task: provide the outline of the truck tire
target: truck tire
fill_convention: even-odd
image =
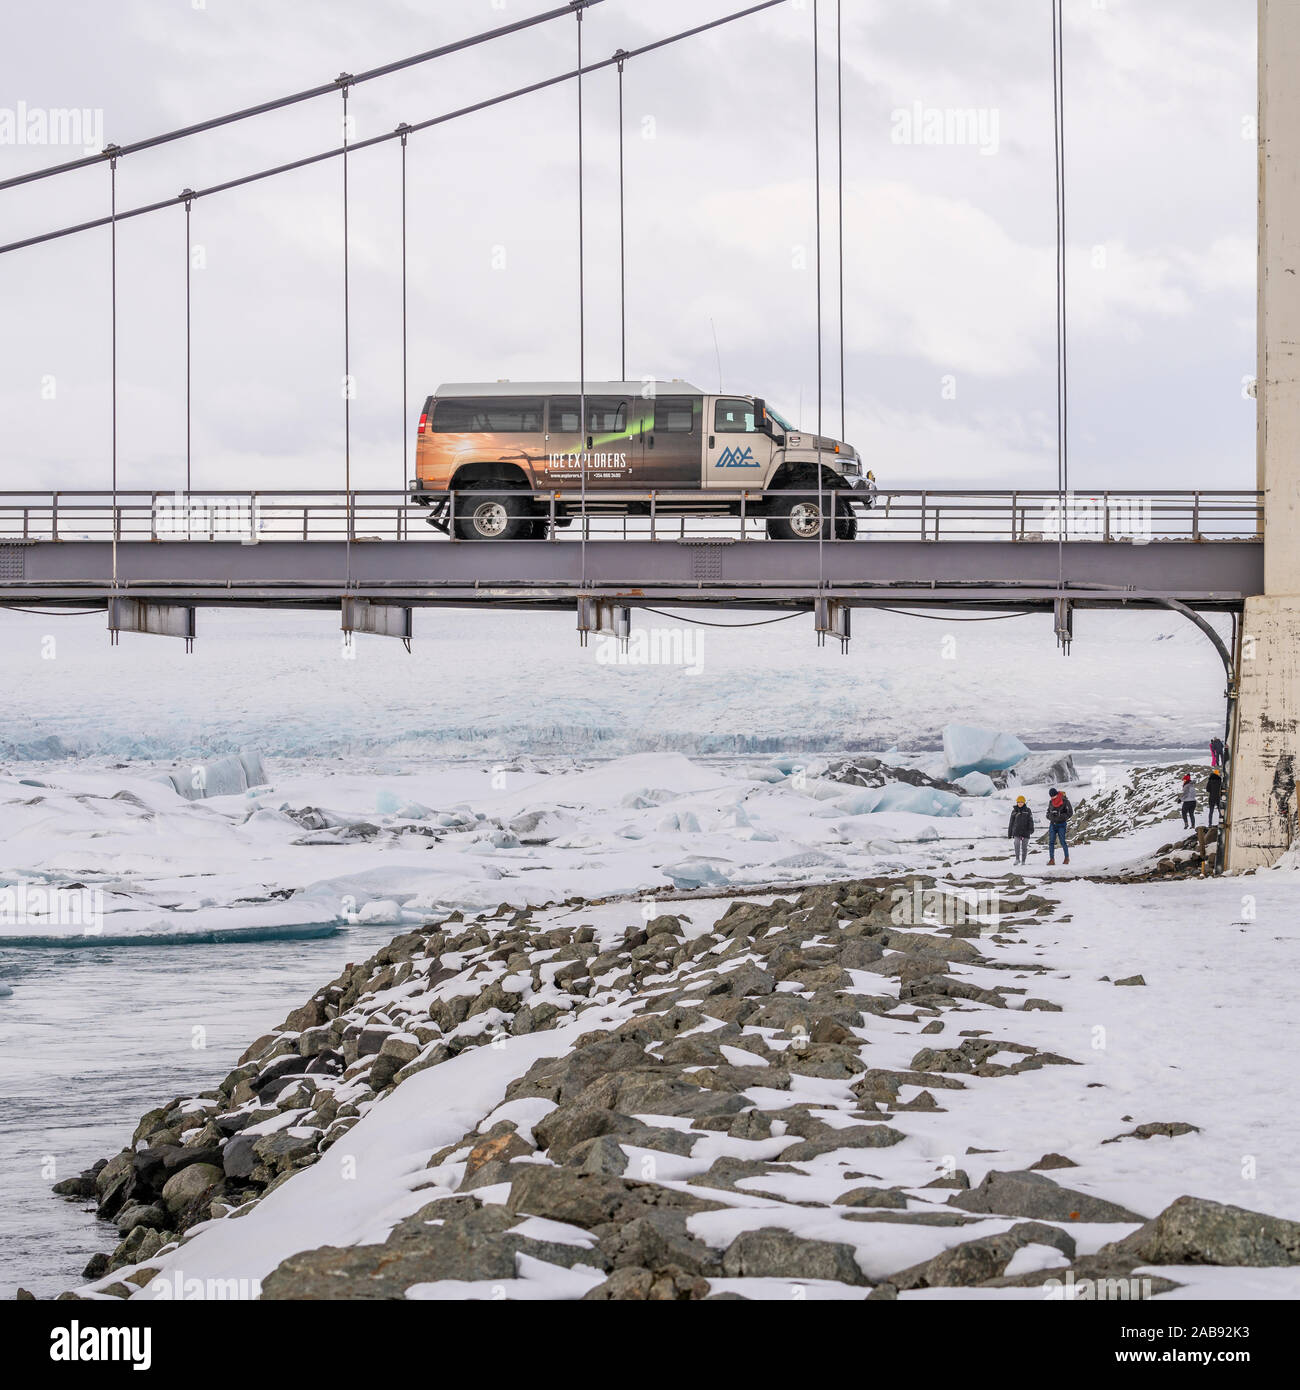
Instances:
[[[837,500],[835,519],[835,539],[840,540],[855,540],[858,535],[858,518],[851,502],[844,500]]]
[[[534,532],[534,509],[530,499],[525,492],[507,492],[484,485],[463,490],[456,498],[454,530],[456,538],[464,540],[508,540],[529,538]],[[489,494],[478,499],[473,495],[477,489]]]
[[[820,535],[824,540],[833,538],[828,516],[835,498],[833,493],[828,490],[823,493],[824,509],[819,507],[817,494],[800,490],[787,497],[779,496],[769,503],[769,512],[766,527],[768,537],[777,540],[816,540]]]

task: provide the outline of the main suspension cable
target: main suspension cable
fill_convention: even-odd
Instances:
[[[579,71],[568,71],[407,126],[408,133],[429,129],[562,84],[615,65],[619,59],[611,57],[587,65]],[[193,191],[193,198],[208,197],[339,157],[344,153],[341,146]],[[749,7],[623,52],[624,60],[650,53],[781,4],[787,0],[761,0]],[[0,245],[0,255],[108,225],[110,219],[101,217]],[[173,197],[123,211],[116,217],[119,222],[174,206],[179,199]],[[397,137],[397,130],[350,143],[352,153],[382,144]]]
[[[57,165],[0,180],[0,191],[93,165],[111,157],[110,149],[121,156],[150,149],[334,92],[337,83],[329,82],[321,85],[158,135],[119,146],[110,146],[101,152]],[[351,80],[356,85],[520,32],[571,13],[575,4],[588,7],[604,0],[573,0],[570,4],[359,73]]]

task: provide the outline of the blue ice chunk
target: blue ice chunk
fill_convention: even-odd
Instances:
[[[952,775],[959,777],[971,772],[993,773],[1008,770],[1028,756],[1029,750],[1023,742],[1012,734],[963,725],[947,725],[943,731],[944,754]]]

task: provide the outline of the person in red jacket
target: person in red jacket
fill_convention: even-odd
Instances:
[[[1049,866],[1055,864],[1055,848],[1058,837],[1064,856],[1064,864],[1069,864],[1069,849],[1066,836],[1068,822],[1073,813],[1073,806],[1064,794],[1054,787],[1049,789],[1049,804],[1046,815],[1049,826]]]

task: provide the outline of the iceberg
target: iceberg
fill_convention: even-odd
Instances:
[[[947,725],[943,731],[944,754],[953,779],[972,772],[992,773],[1005,771],[1015,766],[1028,756],[1029,750],[1020,739],[1011,734],[963,725]]]
[[[158,775],[154,780],[171,786],[181,796],[189,800],[246,793],[250,788],[266,785],[267,781],[258,753],[244,752],[193,766]]]
[[[985,773],[978,771],[973,771],[957,778],[956,783],[967,795],[979,797],[990,796],[995,789],[994,781]]]
[[[728,884],[732,881],[730,876],[718,866],[719,862],[696,857],[683,860],[671,865],[663,865],[663,872],[678,890],[684,890],[709,886],[719,886]]]
[[[906,812],[935,817],[955,817],[963,814],[962,798],[955,794],[928,787],[914,787],[905,783],[893,783],[883,789],[874,811]]]

